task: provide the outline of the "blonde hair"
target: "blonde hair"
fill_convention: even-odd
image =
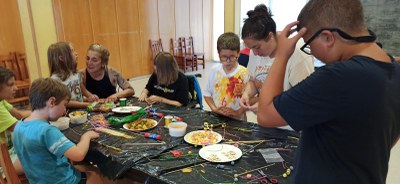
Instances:
[[[165,52],[161,52],[156,55],[156,56],[154,60],[154,64],[156,67],[157,83],[160,85],[169,85],[173,83],[178,79],[179,69],[179,68],[176,61],[173,56],[169,53]]]
[[[110,53],[108,49],[102,45],[97,43],[94,43],[89,46],[88,51],[91,50],[89,51],[94,51],[100,53],[101,56],[100,56],[102,64],[104,64],[106,67],[108,64]]]
[[[50,75],[56,74],[60,77],[62,81],[66,80],[70,75],[72,73],[76,73],[77,71],[77,64],[73,62],[74,59],[72,55],[71,43],[63,41],[61,41],[50,45],[47,52],[49,69],[50,69]]]

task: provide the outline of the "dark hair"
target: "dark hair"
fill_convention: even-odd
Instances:
[[[310,0],[303,8],[300,13],[297,19],[300,23],[297,27],[298,30],[303,27],[307,27],[307,34],[315,34],[319,30],[323,28],[337,28],[351,35],[356,34],[364,33],[368,33],[364,20],[363,9],[361,2],[358,0]]]
[[[69,42],[61,41],[50,45],[47,52],[49,69],[50,69],[50,75],[57,74],[61,79],[63,81],[67,79],[71,73],[76,73],[77,71],[77,67],[76,63],[73,62],[72,50]],[[63,60],[60,59],[62,58]]]
[[[0,67],[0,86],[6,83],[7,83],[10,78],[15,77],[15,74],[13,73],[14,72],[6,68]]]
[[[174,56],[167,52],[161,52],[156,55],[154,60],[154,64],[156,67],[157,82],[160,86],[160,84],[165,85],[169,85],[173,83],[178,79],[179,69],[179,68],[175,59]]]
[[[240,50],[240,40],[238,36],[234,33],[230,32],[228,32],[220,35],[217,41],[217,49],[219,53],[222,49],[225,49],[239,52]]]
[[[108,64],[110,53],[108,49],[102,45],[97,43],[94,43],[89,46],[88,50],[97,52],[102,56],[100,56],[101,60],[101,63],[105,65],[106,67]]]
[[[60,103],[63,100],[69,100],[71,96],[71,94],[69,90],[66,85],[55,79],[49,78],[39,78],[33,82],[29,92],[29,100],[31,104],[31,107],[32,111],[35,110],[41,109],[45,107],[46,107],[46,103],[49,99],[51,97],[55,97],[56,101],[55,100],[56,105]]]
[[[275,22],[272,18],[272,14],[270,10],[263,4],[258,4],[254,9],[247,12],[248,18],[244,20],[244,24],[242,30],[242,39],[250,38],[258,40],[264,39],[268,38],[269,33],[272,32],[275,36],[276,34],[276,26]]]

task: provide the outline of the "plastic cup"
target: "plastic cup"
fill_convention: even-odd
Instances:
[[[126,100],[128,99],[124,98],[120,98],[119,100],[119,104],[121,107],[126,106]]]
[[[168,115],[164,117],[165,123],[165,127],[168,128],[169,124],[173,123],[172,122],[173,116]]]

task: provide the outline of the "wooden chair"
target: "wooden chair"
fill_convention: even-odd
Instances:
[[[186,40],[185,37],[181,37],[183,52],[186,58],[186,62],[194,66],[192,67],[196,69],[196,71],[198,70],[197,59],[197,55],[194,54],[193,46],[191,41],[189,40],[190,39]]]
[[[8,55],[0,55],[0,66],[9,69],[13,71],[15,76],[15,82],[18,89],[15,98],[9,101],[9,102],[13,104],[18,103],[25,103],[29,101],[29,95],[30,81],[26,59],[26,58],[25,54],[17,53],[18,52],[13,52]]]
[[[194,49],[193,38],[194,37],[190,36],[189,37],[187,40],[187,45],[190,45],[192,50],[193,50],[194,54],[195,55],[196,55],[197,60],[197,64],[199,64],[203,65],[203,70],[205,67],[205,58],[204,53],[200,53],[198,52],[196,53]]]
[[[193,64],[190,62],[188,63],[185,56],[183,51],[182,42],[181,38],[179,38],[175,40],[171,38],[170,41],[170,51],[173,55],[175,59],[177,62],[178,66],[182,69],[185,74],[186,72],[187,67],[191,67],[193,72],[194,69]]]
[[[158,53],[163,52],[163,48],[161,38],[158,40],[149,40],[149,42],[151,47],[152,53],[152,55],[153,61],[155,57]]]
[[[24,176],[18,176],[16,172],[10,157],[8,150],[7,144],[5,143],[0,143],[0,155],[1,153],[0,162],[0,166],[2,167],[5,177],[4,179],[2,175],[0,178],[0,183],[3,184],[16,184],[29,183],[26,177]]]

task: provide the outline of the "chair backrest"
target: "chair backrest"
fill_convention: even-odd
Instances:
[[[163,52],[163,48],[161,38],[157,40],[149,40],[150,46],[151,46],[153,59],[154,59],[157,54],[161,52]]]
[[[172,38],[170,40],[170,52],[174,54],[173,55],[177,56],[181,56],[183,55],[183,51],[182,42],[181,38],[176,39],[176,40]]]
[[[184,37],[181,38],[182,42],[183,51],[185,55],[194,55],[193,44],[192,40],[191,38],[193,37],[189,37],[189,39],[187,39]]]
[[[25,54],[17,53],[18,52],[13,52],[7,55],[0,55],[0,66],[9,69],[13,71],[15,75],[15,79],[18,80],[28,80],[29,82],[29,76],[28,69],[27,65],[26,58]]]
[[[0,66],[1,66],[8,69],[12,70],[15,74],[16,75],[17,75],[18,69],[17,63],[16,60],[15,54],[11,53],[7,55],[0,55]],[[17,79],[17,76],[16,77]]]
[[[16,172],[12,162],[8,151],[8,147],[6,143],[1,142],[0,145],[0,153],[1,155],[0,160],[0,164],[3,170],[5,176],[5,180],[1,175],[0,178],[0,182],[6,184],[21,184],[21,181],[18,176]]]
[[[18,73],[21,81],[22,80],[30,80],[29,75],[27,63],[26,54],[22,53],[15,52],[14,54],[15,54],[17,65]]]

